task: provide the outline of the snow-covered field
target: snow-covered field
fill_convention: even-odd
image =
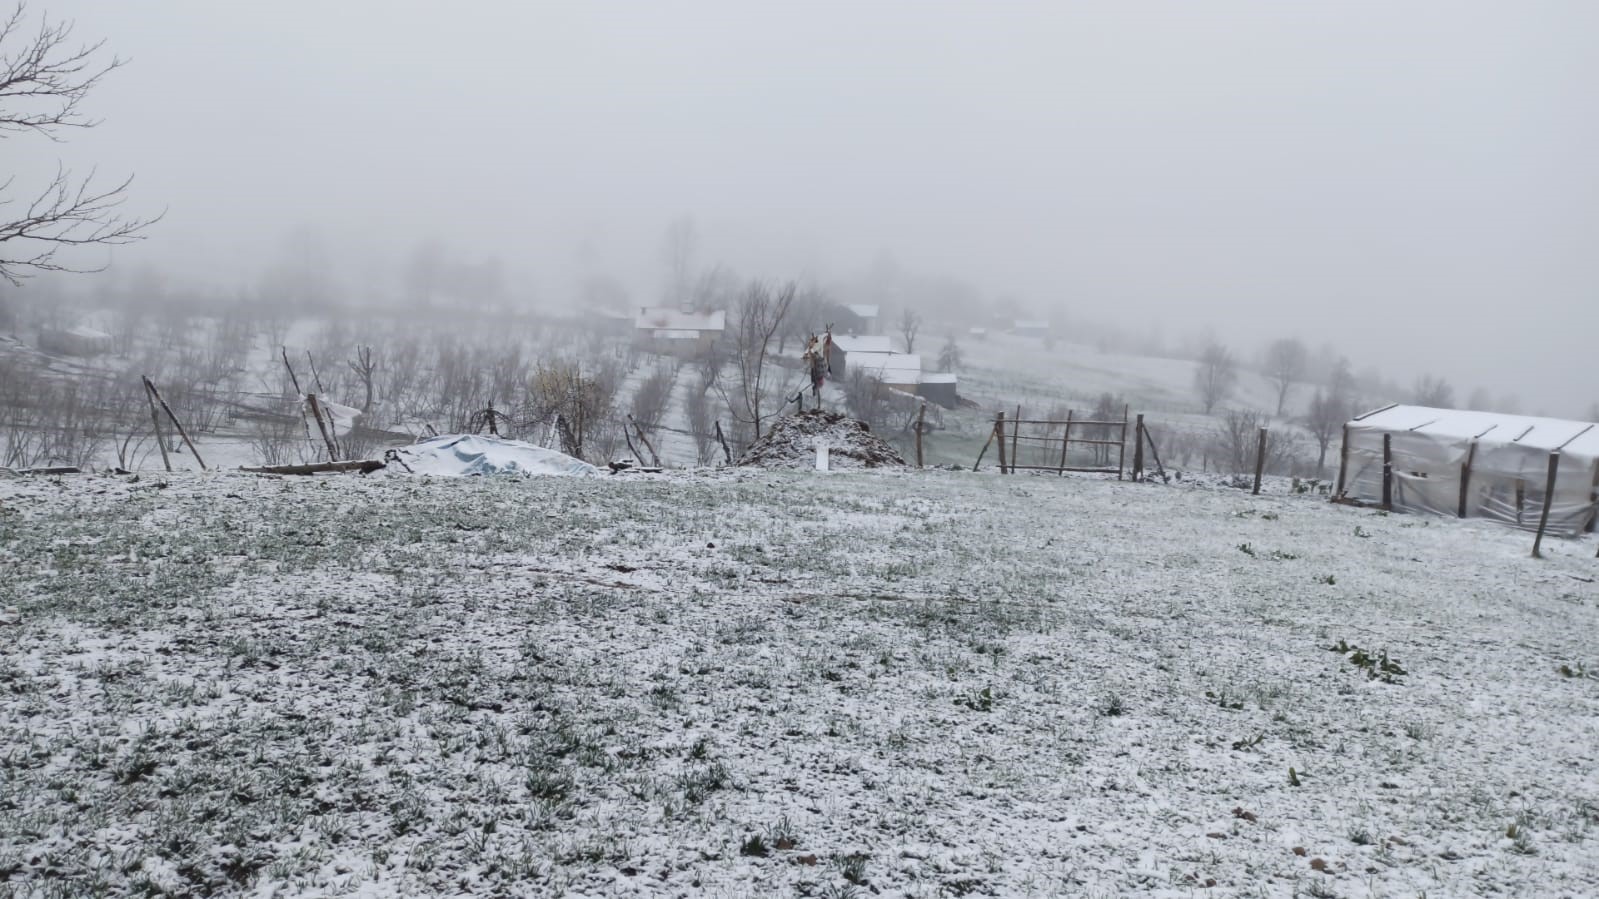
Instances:
[[[943,472],[827,474],[745,471],[543,479],[277,478],[231,473],[0,479],[0,646],[0,895],[1197,896],[1599,895],[1599,592],[1594,540],[1546,543],[1547,560],[1528,559],[1528,535],[1487,525],[1387,516],[1298,496],[1085,479]]]

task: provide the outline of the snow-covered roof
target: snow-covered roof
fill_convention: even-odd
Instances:
[[[67,333],[75,337],[89,340],[108,341],[112,339],[111,335],[103,331],[85,326],[78,326],[68,330]]]
[[[920,383],[925,384],[957,384],[958,381],[956,373],[928,372],[923,372],[920,376]]]
[[[1048,330],[1050,326],[1048,321],[1036,320],[1015,320],[1013,323],[1013,330]]]
[[[884,354],[893,353],[892,339],[887,336],[833,336],[832,341],[833,345],[846,354],[855,353]]]
[[[659,329],[652,332],[652,337],[656,339],[669,340],[698,340],[702,335],[702,331],[696,330]]]
[[[686,312],[672,307],[644,307],[635,319],[635,326],[639,329],[658,331],[690,330],[720,332],[725,329],[725,312],[721,310],[706,312]]]
[[[876,318],[879,313],[879,306],[874,304],[848,304],[843,307],[853,314],[861,318]]]
[[[866,353],[851,357],[850,366],[852,370],[859,370],[886,383],[895,384],[914,384],[921,383],[921,356],[914,354],[890,353]]]
[[[1599,459],[1599,423],[1467,410],[1441,409],[1421,406],[1395,405],[1366,414],[1350,422],[1351,430],[1414,433],[1443,441],[1467,443],[1473,440],[1490,445],[1512,445],[1545,452],[1560,448],[1564,455]]]

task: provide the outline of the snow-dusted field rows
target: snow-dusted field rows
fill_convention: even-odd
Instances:
[[[1054,896],[1059,895],[1599,895],[1599,591],[1593,541],[1556,542],[1545,561],[1527,559],[1528,535],[1482,525],[1385,516],[1305,498],[1088,480],[944,472],[827,476],[738,472],[654,479],[278,479],[232,474],[0,480],[0,606],[15,607],[0,626],[0,895]]]

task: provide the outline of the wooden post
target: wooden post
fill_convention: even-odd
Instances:
[[[1345,493],[1347,470],[1349,455],[1349,427],[1346,422],[1342,428],[1342,444],[1340,452],[1340,462],[1337,483],[1334,498],[1342,498]]]
[[[998,445],[999,461],[1001,474],[1009,474],[1005,442],[1006,438],[1005,431],[1005,411],[999,410],[996,416],[994,432],[998,439]]]
[[[1468,517],[1469,511],[1468,506],[1470,482],[1472,473],[1475,453],[1477,449],[1477,443],[1474,439],[1468,448],[1468,455],[1461,469],[1461,480],[1457,513],[1457,517],[1462,518]]]
[[[1135,482],[1142,481],[1143,477],[1143,451],[1144,417],[1142,413],[1136,417],[1134,461],[1132,477]]]
[[[631,414],[627,414],[628,421],[634,428],[642,443],[649,452],[655,467],[661,467],[660,458],[648,440],[646,435]],[[640,457],[641,464],[644,460]]]
[[[154,395],[150,388],[150,381],[146,377],[143,382],[146,390],[146,394],[157,444],[160,450],[165,470],[170,473],[172,469],[164,438],[161,432],[159,415]]]
[[[487,416],[490,435],[500,437],[495,419],[495,410],[493,406],[492,399],[489,399],[487,409]]]
[[[1018,448],[1021,414],[1021,406],[1018,404],[1016,408],[1015,419],[1012,423],[1011,430],[1011,436],[1010,469],[1009,473],[1014,474],[1019,461],[1019,455]]]
[[[1146,428],[1144,432],[1144,437],[1148,442],[1153,459],[1157,467],[1157,471],[1162,479],[1163,484],[1169,481],[1158,454],[1158,449],[1151,433]]]
[[[307,401],[322,437],[323,437],[329,456],[329,462],[337,461],[337,452],[335,444],[323,419],[319,403],[315,394],[307,394]]]
[[[1551,506],[1553,500],[1561,453],[1558,449],[1550,452],[1548,467],[1548,473],[1540,518],[1531,558],[1537,559],[1542,558],[1540,550],[1542,541],[1548,521]]]
[[[1385,433],[1383,437],[1382,501],[1382,508],[1386,511],[1392,511],[1392,490],[1393,484],[1392,461],[1391,434]]]
[[[169,406],[164,400],[151,380],[146,375],[143,379],[146,387],[150,394],[161,407],[200,466],[202,471],[207,470],[206,466],[197,449],[181,424]]]
[[[1123,480],[1123,472],[1125,468],[1126,456],[1126,440],[1127,434],[1129,406],[1124,405],[1124,412],[1121,424],[1120,444],[1118,462],[1118,480]]]
[[[1259,495],[1261,487],[1268,437],[1268,428],[1261,427],[1258,432],[1257,453],[1252,495]]]
[[[919,469],[924,467],[923,438],[926,404],[925,400],[919,405],[915,434],[916,465]]]
[[[994,442],[995,436],[995,430],[991,428],[989,436],[985,442],[973,467],[973,472],[977,471],[984,456],[990,445]]]
[[[728,465],[731,465],[731,459],[730,450],[718,418],[715,422],[715,429],[716,435],[724,451],[724,456]]]
[[[1068,414],[1065,426],[1058,474],[1062,476],[1064,475],[1068,460],[1068,451],[1070,439],[1070,431],[1072,426],[1073,416],[1073,410],[1068,409]]]
[[[318,371],[317,371],[311,351],[307,348],[306,352],[309,367],[313,376],[313,382],[317,388],[318,392],[325,393],[325,389],[322,384]]]
[[[295,391],[297,395],[303,395],[295,372],[287,356],[286,347],[280,346],[281,355]]]

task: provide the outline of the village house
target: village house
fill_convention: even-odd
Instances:
[[[684,311],[670,307],[643,307],[634,321],[635,333],[635,345],[652,352],[684,359],[701,357],[709,353],[725,329],[726,313],[720,310],[702,312]]]

